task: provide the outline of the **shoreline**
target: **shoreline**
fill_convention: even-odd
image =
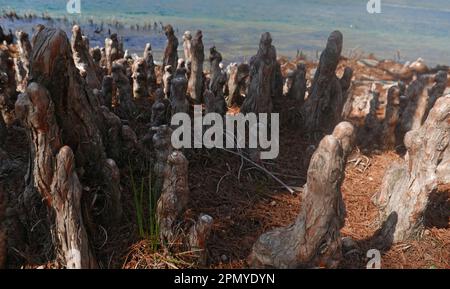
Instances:
[[[131,22],[122,21],[112,18],[108,21],[95,22],[93,17],[55,17],[43,12],[40,16],[35,13],[18,14],[14,11],[4,11],[0,18],[0,24],[4,29],[5,34],[10,30],[23,30],[31,36],[37,24],[42,24],[47,27],[60,28],[70,37],[72,26],[76,24],[80,26],[84,34],[89,38],[91,47],[103,47],[105,38],[111,33],[117,33],[122,40],[125,48],[132,54],[142,55],[146,43],[151,43],[155,59],[162,59],[166,40],[162,27],[167,24],[154,18],[139,24]],[[256,43],[252,45],[246,43],[240,44],[226,37],[219,41],[215,32],[203,28],[205,47],[217,46],[222,52],[225,64],[236,62],[247,62],[254,54],[257,49]],[[286,50],[277,39],[277,33],[270,31],[274,36],[274,42],[277,47],[278,56],[290,59],[295,59],[297,54],[301,54],[311,61],[318,61],[322,43],[327,36],[316,35],[312,43],[300,42],[299,48]],[[366,57],[370,55],[375,57],[379,60],[389,60],[403,64],[412,62],[419,58],[424,59],[431,66],[450,66],[450,61],[429,61],[427,57],[421,56],[414,58],[409,58],[403,55],[401,51],[397,50],[392,57],[385,57],[376,49],[368,51],[356,46],[344,47],[342,55],[349,58],[356,54]],[[175,33],[180,40],[185,30],[180,26],[174,26]],[[181,45],[178,50],[181,55],[183,51]],[[303,30],[297,33],[302,34]]]

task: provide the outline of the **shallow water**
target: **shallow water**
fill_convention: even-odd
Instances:
[[[381,0],[382,14],[369,14],[366,10],[367,0],[240,0],[133,0],[97,0],[93,1],[81,0],[82,14],[74,16],[67,13],[65,0],[52,1],[36,0],[0,0],[0,4],[5,10],[13,9],[20,14],[32,12],[39,15],[44,11],[53,17],[66,18],[83,24],[84,31],[91,39],[91,46],[102,45],[108,26],[104,26],[103,34],[97,34],[93,32],[102,22],[111,23],[115,20],[125,23],[123,28],[110,27],[111,32],[117,32],[124,37],[126,48],[134,52],[142,52],[145,42],[151,42],[158,57],[164,47],[165,37],[157,30],[142,31],[130,30],[130,25],[138,24],[142,26],[156,22],[171,23],[178,31],[177,35],[181,38],[182,31],[199,29],[203,30],[205,47],[215,45],[228,61],[248,58],[256,52],[260,35],[266,31],[271,32],[279,54],[294,57],[298,50],[315,59],[317,50],[322,50],[328,34],[337,28],[344,33],[344,54],[348,55],[357,51],[372,53],[381,58],[398,58],[402,61],[411,60],[421,57],[431,64],[450,64],[450,0],[431,0],[424,2],[416,0]],[[2,19],[0,24],[9,28],[21,28],[31,32],[31,24],[21,21],[13,23]],[[45,24],[64,28],[70,32],[70,23],[57,22]],[[88,19],[93,19],[95,25],[88,25]]]

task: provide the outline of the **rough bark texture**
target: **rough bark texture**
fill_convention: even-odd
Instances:
[[[58,252],[65,266],[92,267],[94,263],[91,258],[88,241],[83,233],[79,200],[82,188],[95,185],[101,189],[96,192],[104,197],[106,204],[101,216],[106,225],[113,225],[119,220],[121,210],[118,171],[114,161],[107,158],[103,132],[109,130],[108,124],[105,120],[97,99],[82,79],[73,61],[72,51],[66,34],[61,30],[43,28],[35,36],[32,57],[31,78],[34,82],[29,85],[25,93],[21,94],[16,104],[16,112],[28,130],[31,147],[31,170],[32,181],[28,185],[35,186],[48,206],[56,209],[57,227],[58,244],[62,250]],[[82,198],[91,205],[95,205],[94,196],[89,194],[89,189]],[[88,210],[85,214],[93,213]],[[83,187],[79,182],[83,182]]]
[[[200,214],[197,221],[191,228],[189,232],[189,242],[190,250],[194,252],[198,259],[199,264],[205,265],[207,260],[207,240],[210,234],[214,219],[212,217],[206,214]]]
[[[96,72],[98,81],[101,81],[105,75],[107,71],[106,70],[106,66],[105,68],[102,64],[102,49],[100,47],[96,46],[96,47],[90,49],[89,52],[92,58]]]
[[[191,99],[196,103],[202,103],[203,83],[203,75],[204,53],[204,47],[202,39],[203,37],[202,33],[199,29],[193,38],[191,42],[191,63],[190,76],[188,84],[188,89]]]
[[[119,114],[125,118],[130,118],[134,114],[136,110],[135,105],[132,99],[131,93],[132,91],[129,79],[126,74],[126,68],[122,61],[114,61],[112,68],[112,76],[115,84],[116,90],[116,95],[115,99],[119,102],[116,104],[119,108]]]
[[[88,86],[92,89],[100,89],[100,82],[97,76],[97,70],[93,60],[89,52],[89,48],[87,43],[83,39],[81,30],[79,26],[75,25],[72,29],[72,35],[71,44],[74,62],[79,71],[81,76],[85,79]]]
[[[330,133],[340,120],[342,112],[338,108],[342,108],[344,104],[341,84],[335,73],[340,58],[343,42],[342,32],[335,31],[330,34],[325,50],[321,53],[319,64],[314,77],[311,89],[311,93],[305,103],[303,111],[304,129],[311,133]]]
[[[272,95],[274,98],[278,98],[282,96],[283,94],[283,78],[281,69],[281,65],[276,59],[276,50],[275,53],[275,63],[273,79]]]
[[[428,116],[430,110],[432,109],[438,98],[442,96],[447,86],[447,80],[448,76],[446,71],[440,71],[435,75],[434,79],[435,83],[428,91],[428,97],[427,106],[424,115],[422,119],[423,124]]]
[[[174,77],[171,82],[171,95],[170,100],[171,98],[172,115],[179,112],[189,113],[189,102],[186,95],[187,90],[188,86],[188,82],[186,78],[186,74],[185,69],[177,69],[176,73]]]
[[[170,102],[164,96],[162,89],[157,89],[155,93],[156,97],[155,101],[152,106],[151,125],[151,127],[158,127],[165,124],[168,124],[170,120]]]
[[[32,49],[28,34],[20,30],[16,32],[17,44],[19,51],[19,57],[15,59],[16,63],[17,90],[22,92],[26,89],[28,81],[30,69],[30,65],[31,49]]]
[[[170,88],[171,90],[171,84],[173,77],[173,70],[174,68],[170,65],[164,67],[164,72],[162,80],[163,84],[163,90],[166,98],[172,98]]]
[[[29,134],[32,140],[33,162],[33,169],[34,183],[46,204],[55,211],[55,233],[57,237],[57,255],[61,262],[68,268],[96,268],[95,259],[89,248],[89,241],[82,221],[80,200],[82,193],[82,188],[75,170],[74,152],[67,146],[62,147],[61,130],[57,123],[55,115],[55,107],[47,89],[36,83],[31,83],[25,93],[21,94],[16,104],[17,114],[29,130]]]
[[[169,155],[173,152],[173,148],[171,144],[171,137],[172,131],[170,127],[166,125],[161,125],[161,126],[153,128],[156,132],[153,136],[153,145],[155,150],[156,156],[156,161],[153,170],[156,178],[161,185],[163,183],[164,177],[165,168],[167,167],[167,160]]]
[[[425,113],[426,108],[428,100],[427,101],[428,97],[426,89],[427,83],[428,81],[426,76],[420,76],[410,84],[407,88],[405,94],[405,98],[404,103],[406,103],[406,107],[402,113],[400,122],[399,126],[400,136],[402,140],[408,131],[419,128],[422,123],[422,119]]]
[[[353,73],[353,69],[349,67],[345,67],[343,75],[339,81],[340,81],[341,88],[343,93],[343,99],[341,103],[339,103],[343,106],[338,108],[338,112],[341,111],[341,118],[339,119],[345,120],[349,115],[351,111],[352,107],[352,96],[350,90],[352,83]]]
[[[397,86],[393,86],[388,90],[387,97],[387,101],[385,117],[383,121],[383,129],[382,133],[384,145],[385,149],[390,149],[394,148],[397,142],[395,131],[396,127],[397,127],[400,115],[400,88]]]
[[[148,82],[147,73],[147,64],[144,60],[143,58],[138,58],[140,59],[135,60],[132,67],[133,90],[133,95],[135,99],[141,99],[147,97],[148,97],[148,89],[147,80]]]
[[[438,99],[423,126],[406,134],[404,142],[407,149],[407,153],[403,162],[395,164],[388,169],[384,177],[380,192],[373,197],[374,202],[380,209],[382,221],[387,219],[390,215],[395,215],[397,222],[394,228],[393,237],[394,242],[400,242],[417,236],[423,227],[424,213],[429,199],[430,193],[434,191],[440,183],[446,183],[441,172],[443,163],[448,162],[450,135],[450,95]]]
[[[227,76],[225,72],[221,69],[222,55],[217,51],[215,47],[210,48],[210,81],[209,90],[217,97],[224,99],[224,87],[227,81]]]
[[[250,68],[248,64],[243,63],[238,65],[237,63],[231,63],[228,68],[228,81],[227,86],[228,86],[227,107],[231,107],[235,104],[240,105],[243,101],[242,97],[242,93],[246,90],[246,84],[249,74]]]
[[[109,36],[111,37],[105,39],[105,49],[106,65],[108,73],[109,74],[113,73],[112,72],[113,66],[113,62],[123,57],[123,53],[122,55],[121,52],[120,45],[118,39],[117,34],[113,34]]]
[[[183,45],[184,55],[187,66],[189,66],[189,64],[191,61],[191,46],[192,36],[190,31],[185,31],[183,35]]]
[[[249,260],[250,266],[258,268],[291,268],[324,266],[331,268],[336,268],[342,255],[341,246],[340,229],[344,226],[345,210],[340,188],[344,178],[345,160],[345,152],[351,151],[351,146],[354,140],[354,133],[353,128],[348,122],[337,127],[334,135],[329,135],[324,137],[313,155],[309,166],[305,188],[299,215],[294,223],[288,227],[278,228],[263,234],[254,245]]]
[[[157,88],[157,78],[155,69],[155,65],[153,56],[151,44],[147,43],[144,50],[144,54],[143,57],[147,67],[147,85],[150,93],[154,93]]]
[[[306,65],[303,63],[299,63],[296,69],[293,73],[291,77],[292,81],[290,88],[288,92],[288,96],[293,98],[297,101],[298,107],[302,107],[305,100],[305,95],[307,87],[306,70]]]
[[[73,152],[68,146],[64,146],[60,150],[56,157],[55,174],[51,185],[51,189],[53,200],[52,206],[55,210],[56,214],[55,219],[56,224],[55,229],[63,259],[62,261],[68,269],[91,269],[97,267],[96,261],[90,247],[86,230],[83,224],[82,212],[81,208],[82,186],[75,171],[75,162]]]
[[[168,25],[164,27],[165,34],[167,38],[167,44],[164,53],[163,63],[162,67],[164,68],[168,65],[170,65],[174,68],[178,67],[177,66],[178,56],[177,48],[178,50],[178,40],[174,33],[173,27],[170,25]]]
[[[176,234],[174,226],[176,225],[178,219],[185,209],[189,198],[188,175],[188,161],[182,153],[178,151],[174,151],[169,156],[167,160],[167,165],[164,172],[164,181],[161,194],[158,201],[156,211],[157,221],[159,225],[160,235],[161,241],[168,242],[173,241]]]
[[[250,61],[250,84],[247,95],[241,107],[241,113],[271,113],[273,108],[272,100],[274,71],[276,63],[276,55],[275,48],[272,44],[272,39],[270,33],[266,32],[261,37],[258,53]]]
[[[211,91],[209,90],[205,90],[204,95],[205,109],[205,113],[217,113],[223,116],[226,114],[227,110],[227,106],[224,98],[220,95],[216,95]]]
[[[103,77],[101,94],[103,99],[103,104],[109,109],[111,109],[113,102],[113,77],[108,75],[107,75]]]
[[[359,141],[363,147],[367,147],[371,146],[379,141],[380,136],[382,128],[382,124],[378,118],[377,113],[379,106],[379,92],[375,91],[372,91],[372,98],[370,104],[369,112],[366,116],[364,120],[364,125],[360,133],[359,137]]]
[[[14,64],[13,58],[7,46],[2,46],[0,49],[0,112],[3,118],[4,123],[8,126],[12,125],[16,118],[14,111],[14,104],[17,98],[16,84]]]

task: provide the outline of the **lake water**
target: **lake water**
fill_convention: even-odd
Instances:
[[[358,50],[375,54],[378,58],[396,58],[400,55],[400,60],[405,61],[422,57],[430,64],[443,64],[450,65],[450,0],[381,0],[381,14],[369,14],[366,9],[367,0],[192,0],[97,0],[93,1],[81,0],[81,14],[74,16],[66,12],[66,0],[47,1],[41,0],[0,0],[0,5],[5,10],[13,9],[20,14],[32,12],[40,15],[43,11],[54,17],[66,17],[71,21],[83,23],[82,27],[91,39],[91,45],[102,45],[104,36],[92,32],[102,22],[108,23],[117,20],[125,23],[124,28],[119,28],[117,32],[124,37],[126,48],[136,52],[142,52],[145,42],[151,42],[157,54],[162,52],[165,41],[165,36],[156,31],[129,30],[129,25],[139,24],[141,27],[147,23],[170,23],[178,30],[177,34],[181,42],[181,35],[186,30],[194,31],[200,28],[203,32],[205,48],[215,45],[228,61],[248,58],[256,52],[260,35],[266,31],[270,31],[279,54],[294,57],[298,49],[312,58],[316,58],[316,51],[322,50],[328,35],[331,31],[338,29],[344,33],[344,55]],[[17,22],[11,23],[2,18],[0,24],[7,28],[31,30],[31,23]],[[70,32],[70,25],[64,26],[59,23],[47,24],[64,28]],[[96,24],[88,25],[88,19],[93,19]],[[116,32],[116,28],[111,26],[111,32]]]

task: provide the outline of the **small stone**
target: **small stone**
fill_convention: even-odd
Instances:
[[[270,204],[271,206],[275,206],[276,205],[276,201],[272,201]]]
[[[227,262],[228,261],[228,257],[227,256],[223,254],[222,256],[221,254],[221,258],[222,262]]]

